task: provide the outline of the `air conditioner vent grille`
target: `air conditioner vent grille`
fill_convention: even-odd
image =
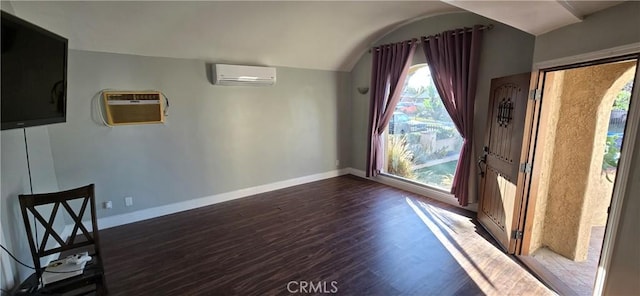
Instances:
[[[103,94],[104,109],[106,114],[106,120],[109,125],[144,124],[153,123],[164,123],[164,104],[160,92],[151,91],[147,92],[108,91],[104,91]]]

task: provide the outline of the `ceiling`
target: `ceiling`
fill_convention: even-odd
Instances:
[[[444,0],[448,3],[455,6],[498,21],[537,36],[564,26],[579,22],[585,17],[593,13],[624,2],[625,1],[565,1],[563,0],[553,1],[470,1]]]
[[[280,66],[327,70],[350,71],[359,58],[374,42],[401,25],[431,15],[467,10],[504,23],[535,35],[579,21],[583,16],[616,4],[622,1],[598,1],[594,2],[572,1],[514,1],[508,2],[474,1],[261,1],[169,2],[165,1],[125,2],[108,1],[62,2],[3,1],[3,7],[9,3],[16,15],[68,38],[71,49],[153,56],[199,59],[217,63]]]

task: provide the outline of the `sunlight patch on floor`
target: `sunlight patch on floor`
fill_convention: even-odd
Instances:
[[[500,250],[478,234],[476,239],[470,239],[463,240],[459,239],[460,235],[457,231],[470,231],[464,228],[473,228],[472,223],[469,218],[445,211],[425,203],[418,201],[414,201],[406,196],[405,201],[433,234],[453,257],[461,267],[483,292],[488,295],[501,295],[510,288],[518,284],[518,281],[514,282],[512,277],[506,280],[509,275],[502,272],[508,268],[501,268],[501,266],[507,266],[510,268],[522,268]],[[487,248],[495,248],[489,257],[485,255],[481,257],[474,252],[481,246]],[[532,276],[525,272],[525,276],[520,279],[522,280],[539,282]],[[487,270],[486,265],[487,260],[492,261],[490,264],[496,266],[488,269]],[[547,290],[549,296],[554,294],[551,291]],[[478,266],[481,262],[483,267]],[[460,228],[455,226],[460,224]]]

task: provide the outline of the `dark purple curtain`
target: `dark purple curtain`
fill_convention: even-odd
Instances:
[[[368,152],[366,177],[375,176],[382,170],[383,162],[383,151],[382,134],[390,120],[393,114],[395,107],[400,99],[404,82],[416,48],[416,40],[410,40],[394,44],[383,45],[372,49],[372,61],[370,105],[369,136],[369,148]]]
[[[432,36],[422,38],[424,53],[437,89],[445,107],[459,132],[464,140],[454,176],[451,193],[455,195],[461,206],[467,206],[469,199],[469,181],[472,162],[472,145],[475,97],[482,36],[481,26],[477,25],[472,29],[467,28],[448,31]]]

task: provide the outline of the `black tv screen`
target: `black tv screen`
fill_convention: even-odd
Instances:
[[[57,123],[66,121],[66,97],[68,40],[60,36],[18,18],[3,11],[1,15],[1,98],[1,130]]]

